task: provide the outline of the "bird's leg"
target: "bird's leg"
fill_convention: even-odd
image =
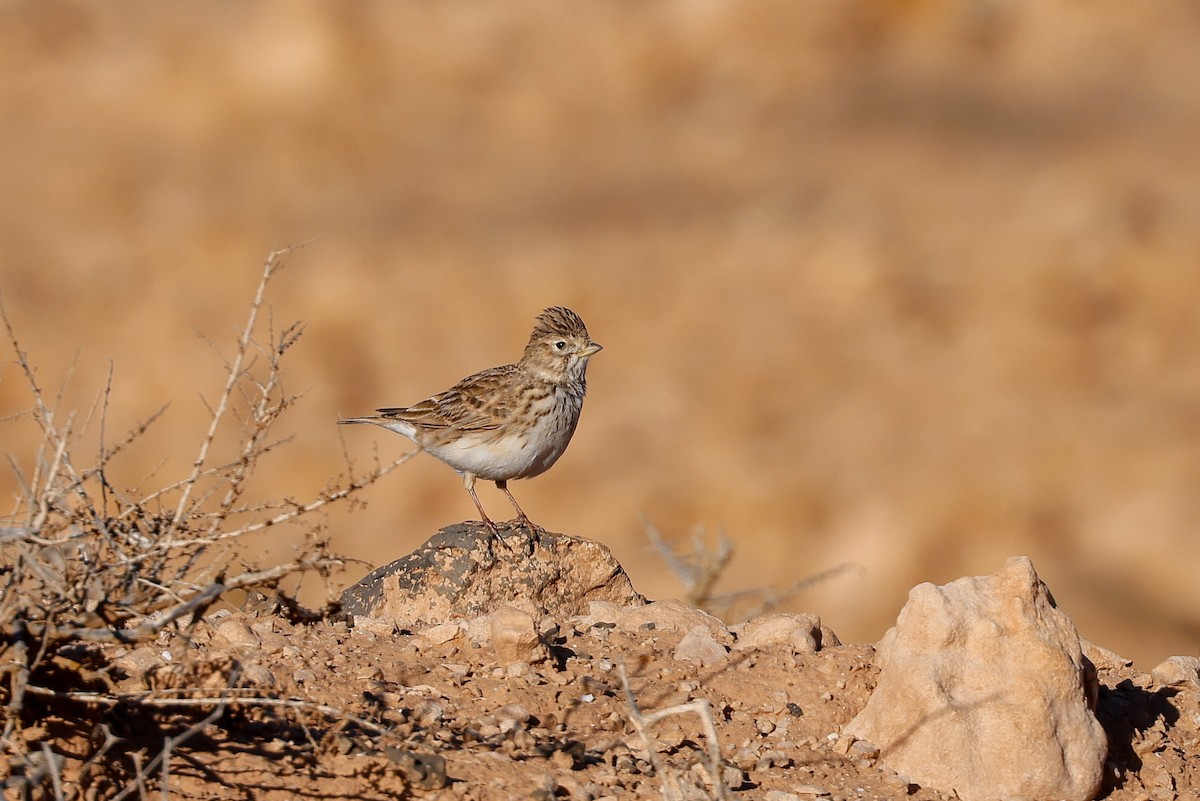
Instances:
[[[496,480],[495,484],[506,496],[516,512],[518,516],[518,521],[524,525],[529,526],[530,522],[528,518],[520,507],[515,498],[507,487],[507,481],[501,480]]]
[[[507,487],[507,481],[495,481],[496,486],[505,494],[518,515],[518,521],[526,531],[529,537],[530,555],[540,541],[540,534],[542,530],[537,525],[532,523],[520,507],[512,494]]]
[[[503,540],[500,536],[496,526],[486,514],[478,497],[474,488],[476,477],[473,473],[467,472],[463,472],[464,485],[472,500],[476,506],[482,521],[492,535],[493,539],[503,544]]]
[[[518,516],[518,521],[524,526],[532,531],[536,531],[540,528],[532,523],[520,507],[515,498],[507,487],[507,481],[496,481],[495,484],[506,496],[516,512]]]

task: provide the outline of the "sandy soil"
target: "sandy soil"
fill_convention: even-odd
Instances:
[[[870,645],[843,645],[826,630],[815,653],[786,642],[750,650],[689,651],[686,628],[665,625],[680,615],[706,616],[672,604],[658,625],[596,615],[544,617],[537,623],[539,645],[515,652],[502,645],[494,622],[426,625],[414,633],[389,619],[344,614],[303,623],[260,595],[243,610],[219,610],[185,631],[164,632],[155,643],[98,648],[81,645],[41,676],[43,685],[77,693],[71,701],[39,695],[41,710],[21,735],[62,755],[55,768],[64,783],[87,788],[86,798],[112,798],[118,789],[178,799],[396,798],[541,799],[661,798],[666,783],[678,798],[716,798],[718,772],[731,799],[949,799],[955,796],[921,786],[881,764],[879,749],[841,732],[865,705],[879,677]],[[1200,785],[1200,686],[1162,687],[1112,653],[1089,646],[1101,680],[1096,713],[1110,741],[1102,798],[1124,801],[1194,798]],[[696,701],[703,703],[652,723],[643,716]],[[488,557],[489,571],[509,571],[505,556]],[[19,777],[11,777],[5,798],[19,798]],[[84,763],[100,741],[109,745],[104,754]],[[447,591],[420,579],[432,595]],[[89,703],[88,685],[101,692]],[[716,725],[710,736],[704,714]]]
[[[498,664],[493,653],[462,638],[438,645],[420,636],[356,630],[341,622],[298,626],[277,615],[221,613],[197,629],[189,645],[172,636],[117,661],[138,675],[121,682],[121,690],[136,691],[195,683],[214,689],[236,685],[238,695],[290,701],[305,710],[234,703],[204,726],[211,707],[183,711],[163,729],[145,730],[139,718],[115,711],[101,717],[130,753],[172,734],[178,738],[167,768],[153,772],[153,781],[167,775],[171,798],[391,798],[537,799],[660,798],[661,782],[633,725],[617,667],[627,665],[636,701],[643,712],[704,698],[713,706],[727,782],[735,799],[765,799],[773,789],[808,798],[950,799],[877,765],[877,751],[860,752],[837,733],[863,707],[876,679],[871,646],[840,646],[798,656],[779,648],[731,657],[707,668],[672,658],[679,638],[560,623],[549,634],[554,660],[535,666]],[[1133,669],[1101,669],[1100,717],[1112,742],[1106,798],[1121,800],[1192,798],[1200,784],[1200,766],[1194,758],[1200,734],[1200,692],[1158,689]],[[698,799],[710,788],[704,732],[695,715],[683,715],[653,726],[649,743],[663,767]],[[49,713],[42,731],[65,746],[87,737],[98,719]],[[239,643],[222,634],[243,625],[254,635]],[[128,779],[132,769],[110,774],[100,787]]]
[[[1178,0],[1131,4],[904,2],[607,5],[576,9],[519,6],[299,5],[285,1],[215,6],[10,2],[0,12],[0,292],[50,391],[74,368],[65,403],[85,417],[114,369],[107,430],[113,437],[170,402],[149,443],[110,468],[119,486],[178,479],[193,458],[223,366],[209,343],[228,353],[265,254],[278,245],[317,239],[294,258],[271,300],[277,321],[309,324],[289,368],[289,387],[308,393],[294,414],[292,451],[259,472],[261,497],[301,497],[322,486],[343,462],[335,418],[418,400],[473,371],[515,359],[537,311],[556,302],[576,307],[601,343],[582,424],[567,455],[551,473],[513,489],[538,522],[608,542],[651,596],[680,594],[675,576],[646,554],[645,519],[672,541],[723,529],[738,547],[721,589],[776,588],[847,561],[863,568],[813,588],[804,600],[850,641],[877,640],[914,583],[988,572],[1007,555],[1029,553],[1084,632],[1149,666],[1200,644],[1200,612],[1189,590],[1200,565],[1194,534],[1200,479],[1199,271],[1200,103],[1185,76],[1200,73],[1196,8]],[[334,519],[335,550],[378,565],[419,544],[428,532],[471,513],[470,501],[444,466],[422,458],[371,493],[371,514]],[[346,446],[358,458],[401,453],[402,440],[355,431]],[[5,423],[6,453],[31,454],[41,432]],[[0,418],[28,407],[20,381],[0,380]],[[283,535],[261,544],[270,559],[285,559],[292,543]],[[19,491],[5,469],[0,494]],[[506,501],[485,486],[484,504]]]

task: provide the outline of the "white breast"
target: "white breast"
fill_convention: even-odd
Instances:
[[[460,472],[470,472],[485,480],[500,481],[537,476],[549,469],[566,450],[578,422],[583,400],[561,390],[542,400],[536,424],[531,429],[483,432],[463,436],[451,442],[426,443],[426,450]]]

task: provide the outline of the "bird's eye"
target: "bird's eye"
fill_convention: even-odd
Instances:
[[[567,342],[560,340],[554,343],[554,348],[560,351],[565,349]]]

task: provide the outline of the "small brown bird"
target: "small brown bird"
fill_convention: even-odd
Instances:
[[[411,406],[377,409],[377,415],[340,420],[342,424],[371,423],[398,432],[463,475],[464,485],[485,524],[495,533],[496,527],[487,516],[473,487],[477,478],[491,480],[507,496],[523,525],[532,525],[506,485],[509,480],[538,476],[551,467],[566,450],[579,420],[586,389],[586,371],[589,359],[603,347],[592,341],[581,318],[568,308],[555,306],[541,312],[519,362],[484,370],[462,379],[455,386]]]

